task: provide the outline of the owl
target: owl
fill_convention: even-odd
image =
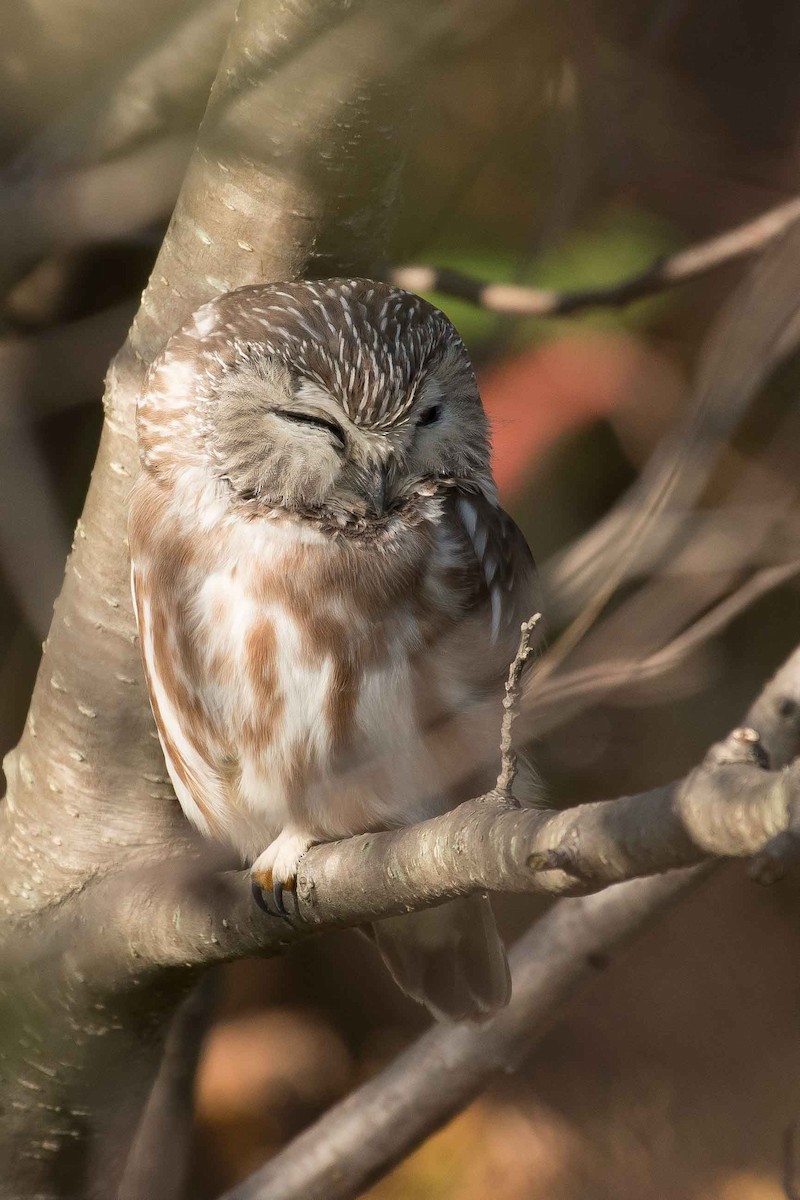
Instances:
[[[142,471],[133,490],[129,527],[134,605],[151,704],[169,775],[185,815],[204,835],[232,845],[250,867],[257,894],[282,911],[303,853],[315,843],[418,823],[488,789],[495,777],[503,684],[523,620],[537,609],[535,568],[524,537],[498,504],[490,463],[488,425],[466,348],[445,314],[417,296],[375,281],[352,279],[247,286],[207,302],[171,340],[150,369],[136,412]],[[374,940],[397,984],[439,1018],[480,1017],[508,1003],[511,981],[488,897],[472,896],[375,923]]]

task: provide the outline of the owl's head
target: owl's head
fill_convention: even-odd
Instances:
[[[439,310],[413,294],[365,279],[247,286],[206,304],[170,343],[152,368],[137,416],[144,468],[159,475],[189,467],[211,472],[233,502],[330,517],[338,523],[378,520],[400,507],[423,486],[450,478],[491,489],[488,426],[467,352],[453,325]]]

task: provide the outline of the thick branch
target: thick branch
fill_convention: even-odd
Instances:
[[[800,771],[771,772],[761,769],[749,754],[740,762],[731,756],[738,750],[735,737],[711,751],[706,761],[685,779],[642,794],[580,806],[559,813],[511,809],[491,795],[470,801],[439,818],[397,831],[365,835],[311,849],[303,858],[298,872],[295,928],[265,920],[252,904],[248,878],[237,874],[177,899],[168,885],[154,896],[152,909],[136,904],[145,927],[137,931],[126,911],[125,926],[146,945],[148,958],[177,966],[181,961],[214,961],[271,952],[311,927],[356,926],[387,916],[427,907],[475,891],[560,894],[578,894],[599,890],[614,882],[662,872],[722,857],[753,855],[789,826],[792,800],[800,800]],[[181,913],[181,935],[156,946],[152,931],[164,928],[163,905]]]
[[[168,785],[142,680],[129,597],[126,527],[127,498],[137,464],[132,412],[144,369],[169,336],[199,304],[229,286],[317,270],[370,272],[382,245],[401,150],[397,118],[410,83],[404,73],[431,44],[426,3],[353,6],[335,0],[244,0],[181,197],[129,344],[113,365],[106,399],[107,419],[94,477],[44,655],[25,734],[6,762],[8,794],[0,812],[2,943],[0,958],[0,1084],[6,1108],[0,1139],[5,1185],[23,1195],[108,1197],[116,1188],[172,1013],[197,975],[183,965],[171,971],[138,957],[124,926],[107,922],[122,876],[157,872],[163,884],[191,849],[184,820]],[[438,40],[470,9],[466,0],[436,8],[433,35]],[[175,909],[165,916],[164,938],[174,926]],[[78,958],[95,968],[82,973]]]
[[[398,285],[412,291],[438,293],[470,302],[488,310],[508,315],[549,317],[564,316],[593,306],[619,307],[699,277],[738,259],[758,252],[783,233],[800,218],[800,199],[793,199],[732,230],[658,260],[645,270],[611,285],[569,292],[564,292],[486,281],[451,269],[426,266],[406,266],[393,269],[390,278]]]

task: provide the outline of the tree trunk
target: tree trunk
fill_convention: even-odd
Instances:
[[[250,282],[309,274],[369,273],[381,255],[400,161],[400,135],[414,90],[411,70],[457,24],[480,11],[476,0],[431,7],[426,1],[242,0],[174,216],[130,336],[110,369],[105,403],[107,415],[95,470],[45,648],[24,736],[5,762],[8,788],[0,819],[3,870],[0,899],[5,918],[0,943],[0,1193],[6,1197],[111,1197],[117,1190],[133,1134],[157,1071],[170,1019],[202,970],[195,965],[155,969],[142,942],[130,944],[124,906],[108,903],[122,892],[145,902],[130,880],[146,878],[153,889],[198,855],[168,784],[145,693],[129,597],[126,521],[127,496],[138,466],[132,414],[144,371],[170,335],[197,306],[218,292]]]

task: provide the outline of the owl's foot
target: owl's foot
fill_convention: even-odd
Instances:
[[[290,915],[285,903],[286,894],[295,895],[297,868],[301,857],[314,843],[314,839],[307,834],[295,830],[287,829],[280,834],[255,861],[251,869],[252,889],[257,904],[267,913],[288,919]]]

